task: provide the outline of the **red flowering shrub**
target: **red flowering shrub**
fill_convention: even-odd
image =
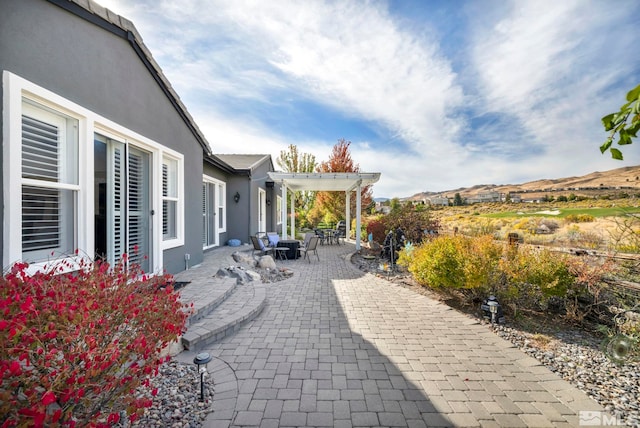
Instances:
[[[384,241],[386,235],[385,226],[383,222],[379,219],[375,219],[368,222],[366,226],[366,230],[367,234],[371,234],[374,241],[381,243]]]
[[[17,262],[0,281],[0,418],[0,426],[109,426],[119,421],[121,411],[125,411],[131,420],[152,403],[135,397],[136,387],[149,385],[149,379],[158,372],[159,365],[165,361],[160,352],[183,331],[187,315],[171,285],[170,275],[146,276],[137,268],[122,263],[112,269],[108,264],[81,262],[78,271],[61,274],[61,266],[54,272],[26,275],[27,264]]]

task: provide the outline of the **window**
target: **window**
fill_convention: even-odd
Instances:
[[[176,159],[171,159],[165,156],[162,165],[162,182],[163,214],[162,223],[164,240],[177,239],[177,220],[178,202],[177,167],[178,163]]]
[[[58,257],[62,254],[73,254],[77,244],[74,229],[74,224],[77,216],[76,203],[78,190],[78,121],[74,119],[23,99],[21,121],[21,204],[22,210],[21,227],[22,259],[26,261],[41,261],[53,256]]]

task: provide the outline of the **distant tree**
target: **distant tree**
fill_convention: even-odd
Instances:
[[[399,198],[395,197],[390,200],[390,204],[391,212],[393,212],[398,211],[401,207],[401,206]]]
[[[568,200],[570,201],[574,201],[578,198],[577,197],[574,193],[570,193],[568,197]]]
[[[314,155],[307,153],[300,153],[296,145],[290,144],[287,150],[280,151],[280,155],[276,160],[276,164],[281,168],[283,172],[298,173],[311,173],[315,171],[317,165]],[[297,191],[294,196],[295,200],[295,208],[296,218],[302,222],[301,227],[308,227],[307,213],[312,209],[315,199],[315,191]]]
[[[320,218],[326,222],[335,222],[343,218],[346,209],[344,192],[328,191],[316,192],[315,204],[311,216],[315,218]],[[349,172],[360,172],[359,165],[354,162],[351,156],[349,147],[351,142],[341,138],[333,148],[328,161],[319,163],[321,164],[317,167],[317,172],[324,173],[338,172],[342,173]],[[361,208],[362,212],[366,212],[366,208],[371,204],[373,198],[371,186],[365,186],[361,188]],[[356,207],[356,198],[350,198],[351,204],[351,213],[355,213]]]
[[[510,203],[511,201],[511,197],[510,193],[507,193],[505,197],[505,203]]]
[[[567,202],[568,200],[567,196],[563,195],[559,195],[556,200],[559,202]]]
[[[454,206],[460,206],[464,205],[464,202],[460,194],[461,193],[455,193],[453,203]]]
[[[290,144],[287,150],[280,151],[280,155],[276,160],[277,165],[285,172],[306,172],[311,173],[315,171],[317,165],[314,155],[307,153],[299,153],[296,145]]]
[[[606,115],[601,119],[605,130],[611,132],[605,143],[600,146],[601,154],[609,150],[613,159],[623,160],[623,155],[619,149],[612,147],[612,145],[615,141],[618,145],[625,145],[632,144],[634,138],[637,138],[637,134],[640,129],[640,84],[628,92],[626,97],[627,103],[621,106],[620,111]]]

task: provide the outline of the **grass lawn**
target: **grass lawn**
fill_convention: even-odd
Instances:
[[[530,208],[525,210],[509,211],[494,213],[481,214],[480,217],[493,218],[508,218],[531,217],[563,218],[569,215],[574,215],[587,214],[596,218],[609,217],[616,217],[640,213],[640,207],[595,207],[593,208],[560,208],[555,210],[551,209],[534,209]]]

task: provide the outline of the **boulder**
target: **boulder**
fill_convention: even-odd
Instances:
[[[249,271],[246,271],[246,275],[252,279],[252,281],[261,281],[261,275],[257,272],[251,270],[247,270]]]
[[[244,269],[240,267],[230,266],[231,267],[219,269],[217,273],[216,272],[216,277],[225,277],[236,278],[237,284],[245,284],[253,281],[254,277],[251,275]]]
[[[381,249],[381,245],[375,241],[369,241],[368,244],[368,248],[374,252],[379,252]]]
[[[262,269],[276,269],[276,265],[274,260],[273,257],[269,255],[265,255],[260,258],[258,262],[258,267]]]
[[[240,263],[245,264],[251,267],[255,267],[257,263],[256,261],[249,253],[236,251],[231,255],[233,259],[236,263]]]

